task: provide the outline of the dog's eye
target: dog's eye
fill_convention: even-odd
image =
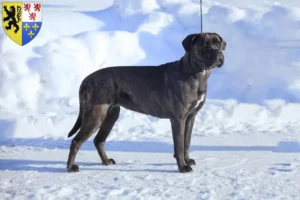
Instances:
[[[213,43],[215,44],[219,44],[220,42],[218,39],[214,38],[213,39]]]

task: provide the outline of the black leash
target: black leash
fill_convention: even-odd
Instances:
[[[200,0],[200,14],[201,28],[201,34],[203,32],[203,28],[202,15],[202,0]]]

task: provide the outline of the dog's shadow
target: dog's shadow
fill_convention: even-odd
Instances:
[[[120,141],[106,141],[105,147],[107,151],[117,152],[129,152],[152,153],[172,153],[173,155],[174,148],[172,143],[163,142],[155,141],[129,141],[124,140]],[[271,146],[220,146],[198,145],[193,145],[193,141],[190,150],[191,152],[196,151],[268,151],[282,153],[295,153],[300,152],[300,143],[296,141],[280,141],[277,145]],[[71,140],[61,140],[38,138],[31,139],[29,138],[19,138],[17,139],[12,139],[0,142],[0,146],[15,147],[13,146],[33,147],[38,148],[55,149],[59,149],[68,150],[70,147]],[[85,150],[96,151],[92,139],[90,139],[84,143],[80,149]]]
[[[65,168],[67,162],[63,161],[54,161],[30,160],[0,159],[0,170],[19,171],[31,171],[57,173],[67,173]],[[129,152],[152,153],[168,153],[173,157],[173,144],[164,142],[148,141],[111,141],[106,144],[107,151],[116,152]],[[247,152],[260,151],[268,151],[276,153],[296,153],[300,152],[300,143],[295,141],[280,141],[277,146],[214,146],[192,145],[190,149],[191,152],[202,151],[226,151],[230,152],[235,151],[243,151]],[[80,166],[82,171],[94,170],[107,171],[145,172],[170,173],[177,172],[175,166],[174,170],[166,169],[157,169],[157,167],[176,165],[175,158],[173,163],[145,163],[145,168],[141,169],[122,169],[122,165],[135,165],[135,163],[117,163],[117,165],[107,167],[101,165],[100,161],[95,163],[91,162],[75,162]],[[37,139],[27,139],[16,139],[0,143],[1,146],[7,146],[11,147],[18,146],[22,146],[38,148],[57,149],[62,149],[64,150],[69,149],[70,144],[70,140]],[[90,140],[83,144],[81,149],[84,150],[96,151],[93,142]]]
[[[50,161],[38,160],[4,159],[0,159],[0,171],[34,171],[42,173],[66,173],[67,171],[65,167],[67,162],[61,161]],[[120,166],[129,165],[135,165],[132,163],[120,163],[114,166],[104,166],[99,163],[83,162],[76,162],[80,167],[80,171],[108,171],[131,172],[145,172],[168,173],[176,173],[176,170],[158,169],[147,169],[149,168],[143,169],[120,169]],[[172,163],[150,164],[144,164],[147,166],[159,166],[172,165],[176,166],[176,162]]]

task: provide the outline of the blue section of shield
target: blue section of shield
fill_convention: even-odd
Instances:
[[[42,24],[42,22],[22,22],[22,46],[26,45],[28,43],[34,39],[38,34],[41,28]]]

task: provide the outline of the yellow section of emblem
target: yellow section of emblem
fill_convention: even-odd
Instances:
[[[5,32],[9,37],[11,39],[16,43],[22,46],[22,2],[2,2],[2,25]]]

